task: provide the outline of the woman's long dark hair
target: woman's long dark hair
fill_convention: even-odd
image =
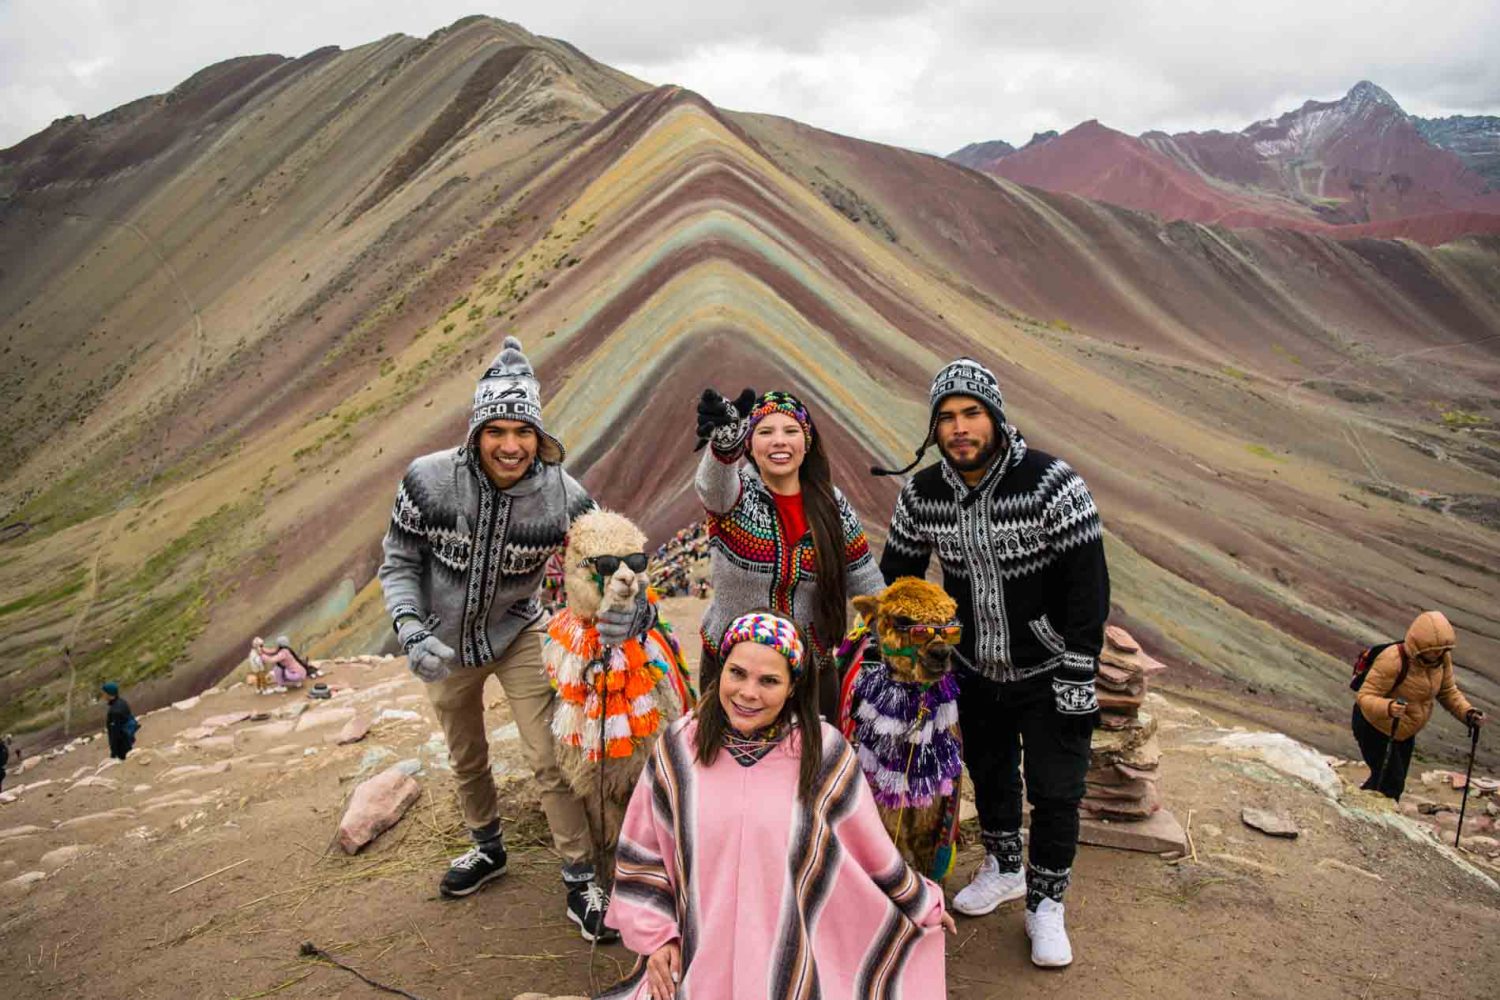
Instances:
[[[800,744],[800,762],[798,788],[799,801],[805,805],[811,798],[813,785],[822,766],[822,741],[821,720],[818,710],[818,677],[803,630],[798,626],[797,631],[806,651],[801,676],[792,680],[786,703],[775,723],[795,723]],[[719,687],[727,662],[706,687],[695,709],[697,722],[696,760],[705,767],[713,764],[724,744],[726,734],[732,727],[719,698]],[[750,613],[777,614],[767,609],[758,609]]]
[[[842,641],[847,627],[847,564],[842,521],[832,482],[831,466],[820,435],[809,414],[809,425],[812,429],[799,474],[805,516],[812,534],[817,582],[814,604],[813,633],[819,645],[830,652]]]

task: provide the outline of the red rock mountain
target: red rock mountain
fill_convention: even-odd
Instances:
[[[978,169],[1022,184],[1092,198],[1174,219],[1243,227],[1278,226],[1345,235],[1403,236],[1426,242],[1450,239],[1463,232],[1500,232],[1500,193],[1487,191],[1487,179],[1467,167],[1456,153],[1429,142],[1418,125],[1382,88],[1363,81],[1337,102],[1307,101],[1302,107],[1235,132],[1146,133],[1135,138],[1090,120],[1054,139],[976,164]],[[974,166],[976,143],[962,151],[965,165]]]
[[[1471,237],[1436,246],[1271,229],[1223,230],[989,178],[942,159],[832,134],[780,117],[727,113],[677,86],[653,87],[513,24],[473,17],[422,39],[394,35],[353,49],[232,61],[204,70],[176,89],[91,119],[66,119],[0,155],[0,664],[0,729],[55,733],[85,715],[100,679],[125,682],[137,710],[203,689],[242,662],[250,636],[289,634],[309,653],[372,651],[391,640],[374,575],[397,481],[414,456],[460,443],[477,378],[507,334],[519,335],[543,382],[548,426],[567,444],[569,468],[603,504],[630,514],[657,542],[702,513],[692,490],[694,403],[703,386],[795,389],[816,413],[837,481],[880,546],[898,482],[868,476],[870,465],[902,464],[925,432],[928,380],[945,360],[970,352],[998,370],[1011,417],[1036,447],[1065,456],[1087,479],[1104,512],[1116,617],[1184,676],[1245,694],[1258,712],[1268,693],[1347,719],[1349,651],[1406,627],[1413,607],[1444,607],[1459,629],[1466,688],[1478,704],[1500,703],[1500,236]],[[1103,147],[1131,151],[1118,173],[1211,208],[1222,186],[1143,143],[1089,125]],[[1038,141],[1018,158],[1066,147],[1077,135]],[[1295,198],[1256,201],[1291,213]]]

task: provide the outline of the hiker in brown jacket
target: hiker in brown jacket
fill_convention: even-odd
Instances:
[[[1481,726],[1486,720],[1485,714],[1472,706],[1456,686],[1452,656],[1455,640],[1454,628],[1442,612],[1429,611],[1419,614],[1408,629],[1404,642],[1390,645],[1375,658],[1359,690],[1352,722],[1354,734],[1372,774],[1362,787],[1398,800],[1402,793],[1414,747],[1414,736],[1428,723],[1436,701],[1467,726]],[[1390,746],[1389,763],[1384,764],[1394,725],[1395,744]]]

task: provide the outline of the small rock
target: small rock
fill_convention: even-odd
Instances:
[[[1444,784],[1449,782],[1451,776],[1451,772],[1444,770],[1433,770],[1423,772],[1420,779],[1422,784],[1427,785],[1431,785]]]
[[[409,758],[400,761],[391,768],[398,771],[413,777],[422,773],[422,765],[419,759],[413,758]]]
[[[72,844],[56,848],[46,853],[40,858],[38,864],[48,871],[53,871],[62,867],[78,857],[90,852],[92,849],[89,845]]]
[[[1490,795],[1500,790],[1500,779],[1485,777],[1475,777],[1472,783],[1473,791],[1479,795]]]
[[[1463,836],[1460,842],[1462,848],[1471,852],[1487,855],[1500,850],[1500,841],[1493,837],[1481,835]]]
[[[380,711],[375,719],[376,723],[391,721],[397,722],[420,721],[423,717],[415,711],[388,708]]]
[[[491,737],[492,742],[506,742],[519,740],[519,732],[517,723],[513,721],[492,730]]]
[[[353,708],[326,708],[316,711],[311,711],[302,715],[296,727],[296,732],[305,732],[317,728],[340,726],[344,725],[356,716]]]
[[[197,741],[196,745],[199,749],[214,752],[232,752],[235,748],[235,739],[233,735],[227,734],[208,737]]]
[[[1236,855],[1224,853],[1208,854],[1209,859],[1269,875],[1279,875],[1283,874],[1279,869],[1256,860]]]
[[[1442,803],[1427,801],[1420,801],[1416,803],[1416,811],[1422,815],[1435,815],[1441,812],[1452,812],[1456,811],[1452,806]]]
[[[340,745],[347,745],[361,741],[368,735],[373,721],[370,717],[356,715],[347,722],[337,735],[336,742]]]
[[[1318,863],[1319,867],[1324,867],[1350,874],[1354,874],[1368,878],[1375,881],[1384,881],[1382,876],[1339,859],[1330,857],[1321,859]]]
[[[1450,785],[1453,790],[1462,790],[1467,786],[1468,782],[1467,775],[1454,772],[1450,773]]]
[[[179,711],[187,711],[197,706],[201,700],[199,695],[171,703],[172,708]]]
[[[339,827],[338,844],[346,854],[353,854],[400,820],[408,808],[421,796],[421,786],[397,766],[388,769],[360,784],[354,791]]]
[[[179,739],[188,743],[192,743],[212,736],[215,731],[214,728],[205,725],[186,729],[179,733]]]
[[[111,791],[118,789],[118,782],[112,779],[90,775],[78,780],[68,787],[68,792],[76,789],[93,787]]]
[[[18,795],[13,792],[0,792],[0,804],[10,804],[16,802],[18,799]]]
[[[114,767],[119,766],[124,762],[117,758],[112,757],[104,760],[95,768],[95,773],[97,774]]]
[[[141,783],[133,786],[132,791],[133,794],[140,794],[151,790],[152,785],[148,783]]]
[[[1297,838],[1300,832],[1294,820],[1288,814],[1247,807],[1242,810],[1242,822],[1252,828],[1273,837],[1292,839]]]
[[[93,769],[86,765],[79,768],[70,776],[70,780],[76,780],[90,773]]]
[[[15,877],[4,883],[0,888],[4,890],[7,895],[23,895],[30,892],[33,886],[47,877],[46,872],[36,871],[31,871]]]
[[[127,807],[75,817],[64,821],[58,824],[57,829],[64,830],[101,821],[134,819],[136,815],[135,810]]]

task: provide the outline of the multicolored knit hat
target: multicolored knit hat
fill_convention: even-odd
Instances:
[[[770,414],[779,413],[792,417],[803,430],[807,446],[811,445],[813,434],[812,422],[805,406],[794,394],[783,391],[771,391],[762,394],[756,401],[748,417],[748,433],[752,435],[758,423]]]
[[[731,623],[720,644],[720,658],[726,660],[732,648],[741,642],[752,642],[772,648],[786,658],[793,680],[800,678],[804,655],[804,647],[796,627],[792,622],[774,615],[762,613],[753,613],[739,616]]]

